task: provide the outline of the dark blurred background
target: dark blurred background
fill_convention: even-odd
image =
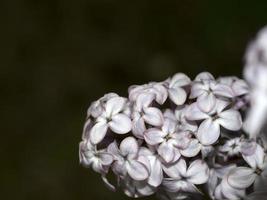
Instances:
[[[242,75],[242,58],[247,44],[259,29],[267,23],[267,2],[253,1],[174,1],[166,0],[161,2],[149,0],[138,1],[84,0],[69,1],[65,0],[0,0],[0,7],[0,70],[0,80],[1,140],[0,190],[1,199],[41,200],[54,199],[74,200],[79,199],[129,199],[120,192],[111,193],[104,185],[97,174],[79,165],[78,158],[78,146],[87,109],[92,101],[111,91],[127,96],[128,85],[141,84],[150,81],[160,81],[177,72],[185,72],[193,78],[198,72],[207,70],[216,75]]]

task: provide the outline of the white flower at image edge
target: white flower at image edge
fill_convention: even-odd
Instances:
[[[256,176],[253,169],[246,167],[236,167],[232,169],[223,177],[223,178],[220,184],[216,187],[215,192],[215,198],[219,200],[228,199],[242,199],[245,195],[246,194],[245,190],[254,183]]]
[[[258,144],[254,141],[249,141],[251,142],[243,142],[241,146],[241,153],[243,157],[244,160],[249,164],[251,168],[256,169],[263,169],[265,166],[265,156],[266,156],[263,148]]]
[[[124,134],[128,133],[131,129],[131,121],[130,117],[123,113],[121,113],[124,109],[126,105],[126,99],[121,97],[113,97],[107,101],[104,107],[105,108],[102,114],[96,119],[96,123],[95,124],[92,128],[90,132],[90,139],[93,144],[97,144],[102,141],[106,134],[109,127],[113,132],[114,132],[118,134]]]
[[[123,140],[118,148],[117,142],[115,141],[108,146],[108,151],[114,158],[114,163],[112,164],[112,168],[113,172],[122,178],[123,178],[128,174],[131,178],[135,180],[140,181],[147,179],[149,175],[149,172],[145,165],[139,161],[138,160],[138,155],[139,147],[137,142],[135,138],[131,137],[128,137]]]
[[[163,185],[166,190],[166,191],[174,193],[175,192],[187,192],[191,193],[192,192],[194,193],[199,191],[195,185],[203,184],[207,182],[209,177],[209,169],[206,163],[202,160],[196,160],[192,162],[188,168],[184,159],[180,159],[177,163],[168,167],[164,167],[164,169],[165,173],[171,178],[165,178],[163,182]]]
[[[196,103],[191,104],[187,110],[186,117],[190,120],[203,120],[200,125],[197,132],[197,137],[202,144],[205,145],[210,145],[216,142],[218,139],[220,135],[220,126],[224,127],[225,129],[233,131],[239,131],[242,125],[242,119],[240,114],[237,110],[233,109],[229,108],[231,109],[224,110],[228,105],[229,103],[225,101],[217,99],[215,109],[210,113],[206,113],[201,111]]]

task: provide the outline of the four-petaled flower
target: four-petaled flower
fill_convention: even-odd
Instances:
[[[139,161],[138,160],[138,155],[139,147],[137,142],[135,138],[131,137],[128,137],[123,140],[118,148],[116,141],[115,141],[108,146],[108,152],[113,155],[114,159],[114,163],[112,164],[112,168],[113,172],[122,178],[126,176],[128,174],[132,179],[140,181],[143,180],[147,179],[149,175],[149,172],[145,165]]]
[[[226,142],[223,146],[220,147],[220,151],[227,154],[227,155],[231,157],[232,156],[239,154],[241,150],[241,146],[242,142],[241,143],[241,138],[237,137],[238,138],[234,138],[227,141]]]
[[[80,158],[80,163],[87,167],[92,167],[94,171],[103,174],[107,173],[109,167],[113,161],[113,156],[103,150],[97,150],[95,146],[90,143],[90,141],[84,141],[80,142],[79,154]]]
[[[197,104],[200,110],[207,113],[212,111],[216,104],[216,98],[217,96],[222,97],[226,97],[230,98],[234,97],[234,95],[232,89],[227,85],[222,83],[216,82],[213,76],[207,72],[203,72],[198,75],[195,79],[196,82],[192,85],[190,97],[192,99],[197,98]]]
[[[184,159],[179,159],[179,161],[169,167],[165,171],[170,178],[165,178],[163,182],[163,185],[168,192],[198,192],[198,190],[195,185],[203,184],[207,182],[209,177],[209,169],[207,165],[204,161],[200,160],[196,160],[192,162],[188,168],[186,163]]]
[[[168,91],[169,97],[172,101],[173,102],[177,105],[181,105],[185,102],[187,97],[187,93],[183,87],[184,87],[190,84],[191,82],[190,78],[185,75],[186,74],[180,73],[176,73],[171,79],[167,80],[168,84]]]
[[[97,117],[95,125],[92,128],[90,134],[90,139],[93,144],[97,144],[101,142],[105,136],[109,128],[114,132],[118,134],[124,134],[128,133],[131,129],[131,120],[129,116],[122,112],[126,109],[127,103],[126,99],[122,97],[118,97],[116,96],[111,98],[107,101],[103,107],[104,108],[102,114]]]
[[[218,139],[220,135],[220,126],[225,127],[223,128],[233,131],[239,131],[242,125],[242,119],[240,114],[237,110],[233,109],[227,109],[229,102],[222,100],[217,99],[216,101],[216,105],[213,110],[208,113],[201,111],[196,103],[191,104],[187,110],[186,117],[190,120],[203,120],[200,125],[197,132],[197,137],[201,143],[205,145],[209,145],[215,143]]]

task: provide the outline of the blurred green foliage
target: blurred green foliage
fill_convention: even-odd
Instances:
[[[1,187],[1,199],[41,200],[54,199],[74,200],[79,199],[129,199],[120,192],[114,193],[107,190],[97,174],[80,166],[78,160],[78,145],[87,108],[91,102],[109,91],[117,92],[121,95],[127,95],[127,89],[129,85],[162,80],[177,72],[188,73],[192,78],[199,72],[207,70],[216,75],[242,75],[242,59],[247,43],[261,27],[267,23],[267,1],[195,1],[171,0],[159,1],[145,0],[141,1],[81,0],[72,1],[62,0],[1,0],[0,5],[1,43],[0,76],[1,144],[0,148],[1,156],[0,177]]]

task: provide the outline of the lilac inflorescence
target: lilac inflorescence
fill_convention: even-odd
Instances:
[[[98,100],[92,103],[88,110],[79,150],[81,163],[86,167],[90,167],[95,171],[100,174],[105,184],[112,190],[119,188],[127,195],[131,197],[139,197],[157,194],[160,199],[185,199],[192,195],[208,194],[211,199],[241,199],[251,191],[264,170],[266,162],[265,149],[259,139],[248,139],[242,130],[242,124],[245,112],[249,106],[249,88],[246,82],[236,77],[222,77],[215,79],[209,72],[204,72],[197,75],[194,81],[181,72],[162,82],[153,82],[143,85],[136,85],[129,87],[129,98],[121,97],[114,93],[107,94]],[[115,175],[116,184],[111,184],[107,177],[110,173]]]

